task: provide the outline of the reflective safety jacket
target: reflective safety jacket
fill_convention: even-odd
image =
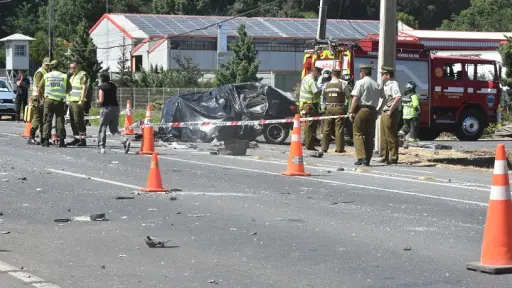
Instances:
[[[419,101],[419,97],[415,94],[410,94],[402,96],[403,115],[403,119],[410,119],[419,117],[420,110]]]

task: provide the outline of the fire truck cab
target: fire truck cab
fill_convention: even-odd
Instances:
[[[413,80],[416,84],[421,107],[420,120],[420,132],[419,139],[424,140],[434,140],[443,132],[449,132],[455,134],[458,139],[464,141],[477,141],[482,135],[489,123],[497,122],[501,91],[499,84],[501,67],[496,61],[472,57],[457,57],[437,56],[425,49],[423,44],[413,38],[400,36],[397,40],[396,79],[403,91],[407,82]],[[372,78],[377,81],[378,36],[370,35],[369,37],[349,47],[345,45],[336,47],[332,45],[323,49],[317,49],[305,52],[302,78],[309,73],[308,68],[315,66],[330,69],[337,65],[344,73],[352,75],[353,79],[358,80],[357,67],[362,64],[370,64],[373,68]]]

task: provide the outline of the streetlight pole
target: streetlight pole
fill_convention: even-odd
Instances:
[[[54,38],[54,0],[49,0],[50,2],[49,22],[49,32],[48,30],[49,36],[49,48],[48,48],[50,60],[53,56]]]
[[[380,77],[381,69],[382,66],[387,66],[392,68],[396,68],[396,36],[397,31],[396,10],[396,0],[381,0],[380,13],[379,51],[377,70],[378,72],[377,76],[379,84],[383,84]],[[380,154],[380,117],[379,117],[376,124],[375,147],[377,152]]]

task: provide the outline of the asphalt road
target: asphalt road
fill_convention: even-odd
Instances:
[[[124,155],[119,144],[112,141],[106,155],[98,154],[91,140],[91,147],[62,149],[25,146],[26,140],[18,136],[23,130],[23,124],[0,122],[0,212],[0,230],[11,234],[0,234],[0,287],[16,288],[21,287],[71,288],[100,287],[212,287],[236,287],[511,287],[512,276],[492,276],[465,270],[466,262],[478,260],[491,180],[491,173],[455,171],[437,168],[402,166],[375,166],[355,171],[352,158],[328,155],[321,159],[306,158],[306,169],[314,175],[310,177],[285,177],[278,174],[286,169],[287,146],[262,145],[249,151],[246,157],[211,155],[202,144],[198,149],[175,147],[158,148],[164,187],[183,190],[176,193],[177,201],[171,201],[170,196],[150,193],[135,194],[146,182],[151,158],[132,153]],[[143,243],[146,235],[169,239],[169,248],[151,249]],[[85,221],[87,215],[105,212],[110,221],[95,222]],[[68,223],[55,223],[54,219],[68,217],[74,220]],[[115,200],[116,196],[136,196],[131,200]]]

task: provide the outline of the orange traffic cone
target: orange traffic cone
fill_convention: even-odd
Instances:
[[[153,128],[151,125],[152,119],[151,105],[148,104],[146,115],[146,118],[144,122],[144,127],[140,129],[144,130],[143,131],[143,137],[141,147],[139,153],[139,154],[148,155],[155,153],[154,137],[154,133]]]
[[[133,119],[131,105],[131,100],[127,100],[126,112],[124,125],[124,129],[123,134],[126,135],[133,135],[135,134],[133,128],[131,127],[133,124]]]
[[[30,136],[30,131],[32,127],[32,123],[28,121],[26,122],[25,123],[25,128],[24,132],[21,136],[25,138],[31,137]]]
[[[512,273],[512,205],[506,153],[504,144],[498,144],[497,146],[494,170],[491,189],[486,222],[484,232],[480,262],[472,262],[467,264],[467,269],[492,274],[508,274]]]
[[[148,177],[146,188],[143,188],[142,191],[147,192],[168,192],[168,189],[163,188],[162,180],[158,162],[158,158],[157,153],[153,153],[150,167]]]
[[[288,162],[288,167],[287,171],[281,173],[281,175],[290,176],[310,176],[312,173],[306,173],[304,166],[302,146],[301,135],[301,130],[300,115],[296,114],[295,116],[293,129],[290,148],[290,152]]]

